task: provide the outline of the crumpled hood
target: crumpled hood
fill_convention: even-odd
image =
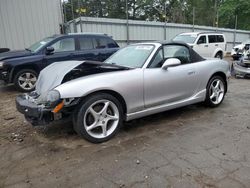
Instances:
[[[122,70],[127,70],[131,68],[129,68],[117,65],[109,64],[104,63],[96,61],[65,61],[61,62],[56,62],[48,66],[41,71],[36,84],[36,93],[41,96],[39,97],[41,101],[44,101],[46,96],[48,92],[61,84],[72,79],[76,79],[78,77],[68,78],[68,73],[69,73],[74,69],[81,69],[81,74],[77,76],[80,77],[86,76],[92,74],[96,74],[100,73],[107,72]],[[67,78],[66,80],[64,79]]]
[[[33,54],[29,51],[25,50],[14,50],[16,51],[11,51],[0,53],[0,60],[3,60],[12,58],[16,58],[20,57],[29,56]]]
[[[73,69],[83,63],[83,61],[65,61],[61,62],[57,62],[53,63],[45,68],[41,71],[37,81],[36,84],[36,93],[40,95],[43,94],[47,93],[48,91],[61,84],[62,81],[65,75]]]

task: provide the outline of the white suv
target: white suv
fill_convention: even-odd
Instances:
[[[184,42],[188,44],[199,54],[204,57],[210,57],[221,58],[221,60],[224,56],[226,51],[226,40],[224,34],[219,33],[215,32],[192,32],[190,33],[183,33],[176,36],[173,40],[174,41],[180,41]]]

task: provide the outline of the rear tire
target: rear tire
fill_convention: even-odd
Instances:
[[[223,59],[223,55],[222,52],[217,52],[215,56],[215,58]]]
[[[121,103],[113,96],[109,94],[103,93],[99,93],[97,94],[91,95],[82,102],[79,107],[75,112],[73,119],[74,128],[77,133],[84,138],[89,141],[93,143],[99,143],[107,141],[113,137],[119,130],[122,124],[123,116],[123,109]]]
[[[225,94],[226,88],[225,80],[220,76],[213,76],[209,81],[207,85],[206,91],[206,95],[205,104],[210,107],[216,107],[220,105],[223,102]]]
[[[29,92],[34,90],[35,89],[35,85],[38,77],[38,73],[31,69],[23,69],[19,71],[18,71],[15,76],[13,81],[16,88],[18,90],[22,92]]]

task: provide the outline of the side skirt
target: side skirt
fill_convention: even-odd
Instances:
[[[128,121],[146,116],[153,114],[158,113],[169,110],[192,104],[193,104],[204,101],[206,96],[206,89],[203,90],[189,98],[184,100],[171,103],[157,106],[145,109],[144,110],[132,113],[126,115],[126,121]]]

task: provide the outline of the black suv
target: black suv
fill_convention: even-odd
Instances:
[[[44,68],[50,64],[54,62],[72,60],[83,60],[104,61],[111,55],[119,49],[117,43],[105,34],[92,34],[85,33],[79,34],[56,35],[44,39],[23,50],[19,51],[13,51],[5,52],[0,54],[0,79],[5,81],[5,83],[14,83],[14,84],[18,90],[27,92],[33,90],[40,71]]]

